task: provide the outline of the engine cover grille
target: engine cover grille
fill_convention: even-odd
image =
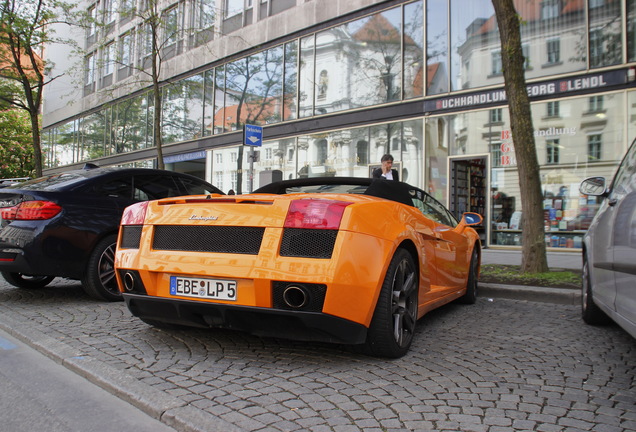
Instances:
[[[153,241],[153,249],[162,250],[226,253],[247,254],[258,255],[264,232],[264,228],[254,227],[199,226],[190,226],[160,225],[155,227]]]
[[[304,229],[300,228],[286,228],[284,231],[280,249],[280,255],[282,256],[330,259],[331,257],[338,231],[334,230]]]

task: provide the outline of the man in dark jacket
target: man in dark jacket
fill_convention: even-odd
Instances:
[[[372,174],[373,178],[384,178],[388,180],[392,180],[399,181],[399,174],[397,170],[392,168],[392,166],[394,159],[391,154],[386,154],[382,156],[381,161],[382,167],[374,170]]]

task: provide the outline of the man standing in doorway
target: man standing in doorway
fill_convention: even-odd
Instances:
[[[399,174],[397,170],[392,168],[393,163],[394,159],[391,154],[384,154],[381,159],[382,168],[376,168],[372,174],[373,178],[384,178],[388,180],[392,180],[399,181]]]

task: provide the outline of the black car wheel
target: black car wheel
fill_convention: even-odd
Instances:
[[[119,290],[115,276],[114,262],[116,245],[116,235],[110,235],[101,240],[97,245],[90,256],[82,282],[83,288],[88,295],[99,300],[116,301],[121,301],[123,298]]]
[[[467,282],[466,290],[465,294],[458,299],[459,303],[470,304],[474,304],[476,301],[478,293],[478,273],[479,259],[478,254],[475,249],[472,254]]]
[[[391,262],[387,271],[368,333],[365,351],[369,354],[382,357],[397,358],[406,354],[411,346],[417,320],[417,309],[419,278],[414,260],[411,254],[406,249],[398,249]]]
[[[39,289],[44,287],[48,285],[54,278],[53,276],[36,276],[26,275],[21,273],[7,272],[1,272],[3,278],[10,284],[14,286],[19,288],[30,289]]]
[[[582,287],[582,317],[585,323],[593,325],[597,325],[606,324],[610,322],[609,318],[594,302],[593,298],[592,285],[589,270],[589,265],[587,257],[584,255],[583,262]]]

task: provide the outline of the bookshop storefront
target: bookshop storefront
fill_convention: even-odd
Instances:
[[[544,200],[545,242],[549,248],[570,249],[580,248],[582,238],[599,206],[598,198],[581,195],[578,190],[580,182],[587,177],[602,176],[611,179],[632,139],[636,136],[635,118],[636,92],[623,91],[605,92],[532,103],[533,124]],[[489,246],[521,246],[521,222],[523,215],[514,147],[507,106],[427,117],[425,139],[427,144],[426,179],[428,190],[447,205],[456,215],[466,211],[474,211],[484,215],[485,225],[481,231],[482,241]],[[600,74],[594,82],[600,87],[622,77]],[[567,91],[567,86],[556,81],[555,88]]]
[[[247,153],[238,146],[215,148],[208,151],[208,178],[221,189],[245,192],[274,180],[304,177],[339,176],[368,177],[384,153],[392,153],[402,180],[425,189],[457,215],[469,210],[484,215],[484,224],[479,230],[484,245],[496,247],[521,247],[521,223],[523,216],[514,144],[511,134],[508,110],[505,104],[479,104],[480,98],[474,98],[476,104],[468,104],[454,111],[433,109],[443,106],[444,100],[424,102],[425,115],[407,120],[303,135],[277,140],[265,140],[255,163],[249,164]],[[584,94],[554,94],[561,99],[544,99],[532,103],[534,132],[544,199],[544,219],[546,244],[551,248],[576,249],[581,247],[582,238],[600,204],[596,198],[581,195],[578,190],[581,180],[591,176],[612,177],[636,131],[636,92],[626,89],[626,70],[619,77],[620,89],[611,90],[612,72],[594,82],[607,88]],[[555,81],[555,86],[566,92],[567,87]]]

